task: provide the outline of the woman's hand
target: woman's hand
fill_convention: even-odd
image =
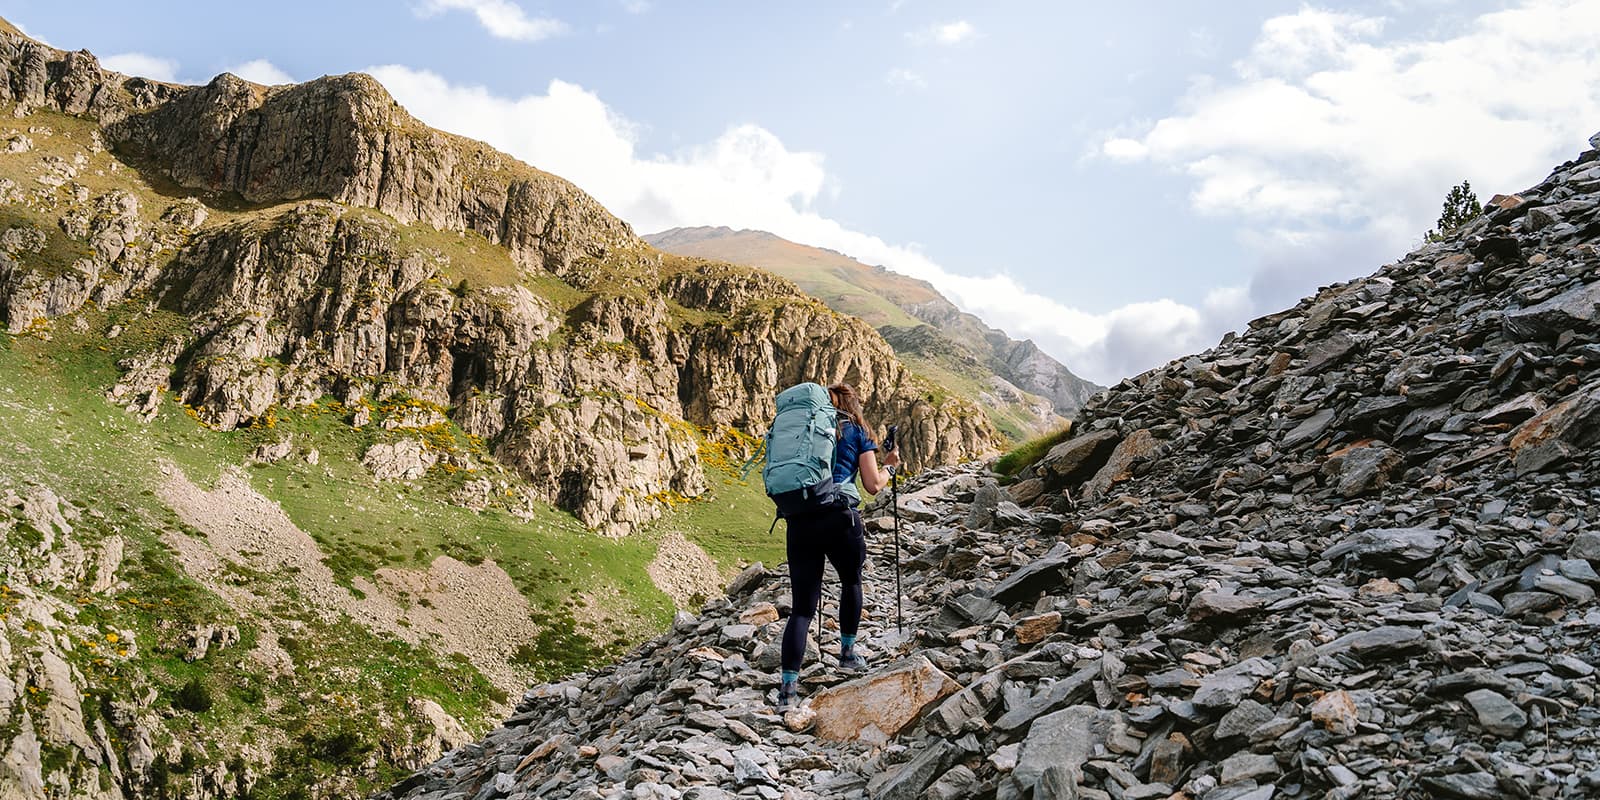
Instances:
[[[889,484],[891,477],[888,472],[880,468],[877,459],[877,451],[868,450],[861,453],[858,458],[859,474],[863,488],[870,494],[876,494]],[[889,453],[885,457],[894,458],[893,454]]]
[[[884,466],[897,466],[901,463],[898,453],[898,449],[892,451],[888,451],[883,454],[881,461]]]

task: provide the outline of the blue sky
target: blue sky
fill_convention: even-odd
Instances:
[[[697,223],[762,228],[928,279],[960,304],[1016,336],[1029,337],[1091,379],[1110,381],[1206,346],[1252,317],[1277,310],[1320,285],[1368,273],[1417,244],[1450,184],[1468,177],[1482,195],[1524,188],[1582,149],[1600,116],[1600,0],[1388,0],[1331,4],[1253,0],[1125,3],[903,0],[795,4],[650,0],[419,0],[309,3],[7,2],[1,14],[57,47],[89,49],[120,70],[195,83],[226,69],[266,83],[371,69],[411,111],[432,125],[471,135],[577,182],[642,232]]]

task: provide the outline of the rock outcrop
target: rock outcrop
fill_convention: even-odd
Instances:
[[[611,668],[530,690],[504,727],[394,786],[386,797],[765,798],[1126,798],[1589,797],[1600,791],[1596,658],[1600,541],[1594,509],[1595,442],[1600,440],[1600,326],[1589,298],[1600,256],[1600,135],[1587,151],[1526,192],[1494,198],[1485,216],[1366,278],[1331,287],[1207,351],[1125,381],[1084,407],[1071,437],[1004,490],[1028,507],[1015,508],[979,467],[929,471],[900,497],[904,590],[896,593],[887,507],[873,507],[863,642],[874,658],[870,675],[846,683],[834,668],[835,630],[825,631],[800,680],[815,702],[781,719],[772,712],[782,620],[739,625],[749,609],[786,606],[788,585],[754,568],[718,599]],[[871,682],[930,668],[955,684],[923,708],[907,690],[912,720],[881,745],[837,732],[883,731],[884,703],[842,715],[831,696],[873,697]],[[904,604],[906,633],[894,630],[895,605]]]
[[[1010,422],[1011,433],[1025,437],[1053,431],[1101,387],[1078,377],[1029,341],[1017,341],[958,308],[927,283],[877,267],[868,266],[834,251],[796,244],[762,231],[701,227],[672,229],[645,236],[648,241],[665,251],[691,256],[712,258],[770,270],[789,278],[839,311],[866,319],[877,328],[902,357],[921,360],[981,385],[982,402],[995,419]]]

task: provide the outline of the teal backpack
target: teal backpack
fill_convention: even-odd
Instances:
[[[765,463],[762,473],[765,490],[774,503],[779,517],[788,518],[843,507],[847,500],[833,479],[833,466],[838,435],[838,412],[831,403],[827,390],[819,384],[806,382],[782,391],[776,398],[777,413],[764,439]]]

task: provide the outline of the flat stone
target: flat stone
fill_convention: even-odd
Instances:
[[[930,731],[943,736],[951,736],[963,730],[969,722],[984,717],[1000,697],[999,685],[1000,679],[999,675],[992,674],[973,682],[970,686],[951,695],[926,714],[925,723]]]
[[[743,570],[734,579],[729,582],[726,592],[729,597],[735,597],[760,587],[766,580],[770,574],[761,563],[757,562]]]
[[[1423,649],[1426,643],[1426,635],[1418,629],[1398,626],[1383,626],[1369,630],[1350,633],[1317,648],[1318,655],[1329,655],[1348,652],[1361,658],[1371,659],[1410,653]]]
[[[1541,338],[1551,338],[1565,331],[1593,328],[1600,316],[1600,281],[1575,288],[1533,306],[1504,312],[1503,325],[1506,333],[1515,339],[1526,341]]]
[[[1087,698],[1093,690],[1093,681],[1100,677],[1100,668],[1097,664],[1079,670],[1039,691],[1025,701],[1010,710],[994,723],[995,728],[1004,731],[1013,731],[1025,726],[1051,711]]]
[[[1570,558],[1587,560],[1592,562],[1600,560],[1600,532],[1585,531],[1578,534],[1569,549],[1567,554]]]
[[[1182,776],[1186,749],[1186,740],[1181,738],[1182,734],[1173,734],[1159,740],[1152,746],[1149,773],[1149,780],[1154,783],[1176,784]]]
[[[1518,475],[1544,470],[1585,452],[1600,436],[1600,382],[1592,382],[1517,427],[1508,441],[1513,457],[1513,464]]]
[[[1071,546],[1065,542],[1059,542],[1049,552],[1015,571],[995,586],[989,596],[996,602],[1006,606],[1023,601],[1032,601],[1040,592],[1068,584],[1068,570],[1077,560],[1070,555]]]
[[[1489,732],[1502,737],[1513,737],[1527,724],[1528,718],[1524,712],[1503,695],[1488,689],[1479,689],[1466,694],[1465,698],[1477,714],[1479,723]]]
[[[1242,700],[1220,720],[1214,733],[1215,739],[1224,739],[1247,734],[1274,717],[1275,713],[1267,707],[1249,698]]]
[[[747,624],[734,624],[725,626],[721,629],[720,634],[723,639],[729,641],[744,641],[754,638],[757,629],[755,625]]]
[[[860,741],[875,744],[884,744],[917,718],[923,709],[958,690],[959,686],[924,656],[919,655],[876,673],[822,690],[811,698],[811,707],[816,713],[813,733],[820,738],[835,741]]]
[[[1141,429],[1133,432],[1119,442],[1106,462],[1084,486],[1085,496],[1092,498],[1103,497],[1114,485],[1131,477],[1134,465],[1155,455],[1160,445],[1149,430]]]
[[[1349,557],[1362,565],[1395,575],[1411,575],[1433,561],[1450,536],[1444,531],[1427,528],[1393,528],[1389,529],[1369,529],[1356,532],[1324,550],[1321,558],[1333,561]]]
[[[1060,630],[1062,617],[1059,611],[1051,611],[1047,613],[1025,617],[1019,620],[1014,629],[1014,633],[1019,643],[1024,644],[1033,644]]]
[[[776,621],[781,617],[775,605],[770,602],[761,602],[747,609],[739,617],[740,623],[759,627]]]
[[[1559,575],[1539,575],[1534,582],[1534,589],[1543,591],[1560,596],[1576,604],[1586,604],[1592,602],[1595,598],[1595,591],[1590,587],[1566,577]]]
[[[1463,800],[1502,800],[1505,796],[1493,774],[1482,772],[1468,773],[1447,775],[1429,775],[1422,778],[1423,784],[1437,791],[1441,796]]]
[[[1322,473],[1341,497],[1353,498],[1382,488],[1388,484],[1391,474],[1403,461],[1398,451],[1380,443],[1353,446],[1336,451],[1323,466]]]
[[[869,791],[875,800],[917,800],[924,792],[959,754],[959,748],[947,741],[940,739],[924,749],[915,757],[896,771],[885,776],[882,783],[876,786],[869,785]]]
[[[1227,668],[1203,679],[1191,700],[1197,706],[1205,708],[1232,708],[1255,689],[1261,678],[1272,675],[1275,671],[1271,664],[1263,659],[1253,658]]]
[[[978,781],[976,774],[964,765],[957,765],[934,782],[923,795],[924,800],[962,800],[971,796]]]
[[[1285,450],[1291,450],[1303,444],[1319,439],[1333,423],[1335,415],[1335,409],[1322,409],[1304,420],[1286,434],[1280,442],[1281,447]]]
[[[1198,594],[1191,600],[1187,609],[1187,614],[1190,619],[1196,621],[1215,621],[1222,622],[1239,620],[1252,616],[1259,611],[1263,604],[1259,598],[1250,597],[1229,593],[1206,591]]]
[[[1525,592],[1512,592],[1502,596],[1501,600],[1507,617],[1518,617],[1528,613],[1534,613],[1551,609],[1560,605],[1561,600],[1559,596],[1545,592],[1533,591]]]
[[[1119,713],[1085,705],[1077,705],[1039,718],[1035,721],[1023,743],[1013,775],[1026,788],[1031,788],[1049,767],[1064,767],[1076,781],[1080,779],[1082,766],[1093,753],[1096,745],[1102,745],[1123,723]]]
[[[1600,578],[1588,560],[1576,558],[1570,558],[1559,561],[1557,568],[1560,574],[1569,579],[1591,585],[1600,585]]]
[[[1036,468],[1061,482],[1075,485],[1088,478],[1098,471],[1115,447],[1120,437],[1114,430],[1099,430],[1072,437],[1054,447],[1039,462]]]
[[[1274,756],[1249,752],[1240,752],[1226,758],[1220,765],[1220,784],[1227,785],[1242,781],[1276,777],[1281,772]]]

